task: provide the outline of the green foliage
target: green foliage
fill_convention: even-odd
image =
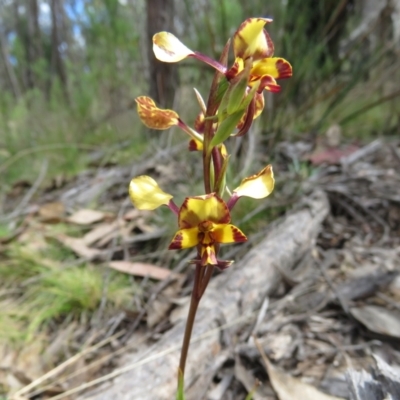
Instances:
[[[132,296],[138,289],[129,282],[128,277],[123,274],[108,270],[109,277],[106,290],[104,276],[106,269],[89,265],[76,265],[71,252],[55,244],[46,247],[41,253],[30,249],[25,246],[15,245],[10,247],[0,265],[0,306],[2,310],[0,317],[0,341],[5,339],[18,342],[32,339],[39,329],[44,329],[50,321],[55,321],[65,318],[76,319],[83,322],[90,320],[92,313],[98,308],[103,296],[107,299],[108,308],[113,309],[130,308]]]
[[[29,64],[37,84],[33,89],[25,88],[27,21],[23,15],[18,23],[13,20],[13,10],[5,7],[3,11],[7,29],[12,30],[13,23],[17,28],[15,38],[8,44],[15,74],[23,93],[18,99],[14,98],[8,86],[2,92],[0,98],[0,168],[3,190],[19,179],[33,180],[37,177],[45,157],[51,165],[47,178],[59,174],[72,175],[87,166],[87,154],[92,150],[104,151],[107,160],[112,152],[116,161],[131,162],[133,156],[143,152],[145,131],[138,122],[132,107],[134,97],[146,91],[146,71],[142,56],[148,52],[140,38],[145,30],[145,2],[124,5],[117,0],[95,0],[86,2],[81,15],[76,15],[68,27],[79,26],[80,39],[71,42],[63,58],[67,79],[66,88],[55,73],[52,61],[52,45],[50,32],[41,30],[41,53]],[[294,0],[265,2],[258,0],[241,1],[211,0],[201,3],[195,3],[184,0],[183,7],[176,7],[176,16],[185,34],[185,43],[190,47],[212,56],[218,56],[227,38],[245,18],[260,15],[274,18],[274,22],[266,26],[275,44],[276,55],[284,57],[293,64],[294,76],[283,84],[282,94],[274,95],[274,101],[263,116],[263,132],[276,138],[286,138],[304,132],[322,133],[333,123],[339,123],[347,136],[364,138],[381,133],[396,133],[398,122],[395,116],[400,112],[399,96],[390,96],[393,90],[383,87],[383,76],[389,76],[392,83],[399,79],[389,44],[384,43],[377,51],[368,51],[367,39],[361,39],[348,45],[344,54],[340,47],[359,21],[358,13],[340,7],[341,2],[325,0],[315,5],[312,1]],[[180,67],[181,82],[203,89],[204,75],[212,76],[213,70],[188,61]],[[133,154],[120,154],[120,143],[126,140],[132,144],[126,145]],[[119,125],[122,120],[130,122]]]

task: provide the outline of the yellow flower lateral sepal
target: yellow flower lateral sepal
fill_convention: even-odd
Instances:
[[[275,182],[274,177],[272,166],[268,165],[258,173],[249,177],[244,178],[241,183],[233,192],[235,196],[239,198],[243,196],[250,197],[256,199],[261,199],[266,197],[270,195],[273,191]]]
[[[292,76],[292,67],[290,63],[286,60],[282,58],[278,57],[273,57],[269,58],[265,58],[254,62],[251,71],[251,75],[254,77],[261,77],[266,75],[270,76],[275,79],[283,79],[288,78]]]
[[[200,258],[200,263],[204,266],[208,264],[217,265],[218,263],[215,246],[220,243],[224,243],[245,242],[247,238],[240,229],[230,223],[231,219],[229,210],[225,202],[215,193],[193,197],[187,197],[184,201],[179,211],[178,218],[179,228],[171,242],[169,249],[182,249],[197,246],[199,246]]]
[[[148,176],[143,175],[132,179],[129,186],[129,195],[132,202],[137,209],[142,210],[153,210],[163,205],[169,205],[170,201],[174,196],[164,192],[158,185],[156,181],[152,178]]]
[[[186,46],[175,36],[171,33],[163,31],[158,33],[153,36],[153,51],[157,59],[163,62],[172,63],[178,62],[184,59],[190,55],[194,55],[194,52]]]
[[[135,99],[137,104],[137,108],[138,114],[142,122],[148,127],[152,129],[160,130],[164,130],[179,124],[179,115],[175,111],[167,109],[161,109],[157,107],[154,101],[150,97],[144,96],[140,96]]]

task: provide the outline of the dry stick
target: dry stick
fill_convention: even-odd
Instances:
[[[113,340],[119,337],[125,332],[123,330],[115,335],[103,340],[97,344],[90,347],[84,350],[70,358],[58,366],[32,382],[28,385],[22,388],[13,395],[17,397],[29,392],[29,390],[37,386],[51,377],[56,375],[68,366],[74,363],[87,353],[94,351],[102,347]]]
[[[326,258],[322,264],[321,266],[318,262],[318,266],[325,280],[336,297],[342,307],[344,311],[347,315],[350,315],[349,306],[346,300],[342,294],[338,291],[336,287],[326,270],[328,268],[334,263],[335,259],[332,253],[327,253]]]
[[[341,191],[332,191],[335,193],[343,196],[350,202],[357,205],[361,209],[369,216],[382,226],[383,232],[381,238],[377,242],[379,245],[387,239],[389,235],[390,229],[389,225],[381,218],[375,213],[371,211],[360,203],[355,201],[352,197]],[[343,208],[344,208],[356,219],[366,223],[369,225],[367,220],[362,217],[357,213],[353,207],[339,198],[336,199]]]
[[[132,345],[127,345],[120,348],[89,364],[82,367],[66,376],[57,379],[51,383],[32,392],[25,396],[31,398],[53,387],[57,384],[59,385],[85,372],[89,371],[98,365],[101,365],[109,359],[127,351],[132,347],[136,347],[143,342],[148,339],[149,335],[146,335],[137,342]],[[119,331],[123,333],[125,331]]]
[[[162,351],[158,353],[152,355],[139,361],[129,365],[115,370],[111,373],[96,379],[83,384],[77,387],[55,396],[48,399],[49,400],[58,400],[67,397],[72,394],[82,391],[89,388],[125,373],[135,369],[143,365],[175,351],[180,349],[180,345],[176,345]],[[240,317],[230,322],[220,326],[205,333],[191,340],[191,343],[194,343],[213,335],[217,332],[219,332],[226,328],[230,327],[245,321],[251,318],[255,315],[255,311],[246,315]]]
[[[268,369],[269,362],[264,351],[264,350],[258,340],[254,334],[253,339],[255,344],[260,353],[260,354],[267,369]]]

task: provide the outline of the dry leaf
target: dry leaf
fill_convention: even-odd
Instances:
[[[255,338],[255,342],[261,354],[266,367],[271,384],[272,385],[280,400],[344,400],[344,399],[326,394],[320,391],[313,386],[302,381],[287,374],[273,366],[265,354],[259,342]]]
[[[104,213],[100,211],[88,209],[82,209],[76,212],[67,219],[68,222],[80,225],[89,225],[98,222],[102,221],[105,217],[105,213]]]
[[[106,246],[109,243],[116,237],[119,237],[121,234],[121,229],[114,229],[114,230],[105,235],[97,242],[96,246],[100,248],[102,248]]]
[[[128,221],[133,220],[139,217],[147,217],[151,215],[151,212],[143,210],[139,210],[135,208],[132,208],[123,215],[123,218]]]
[[[65,207],[63,203],[59,202],[50,202],[52,203],[47,203],[41,206],[38,211],[39,217],[42,222],[52,223],[56,223],[61,221],[63,219],[65,212]]]
[[[133,275],[143,277],[148,276],[153,279],[163,280],[169,277],[172,273],[172,271],[168,269],[156,266],[151,264],[135,262],[121,261],[114,261],[109,263],[110,267],[119,271],[127,273]]]
[[[400,314],[398,311],[392,310],[382,307],[370,305],[367,305],[362,307],[354,307],[350,309],[351,314],[360,322],[373,332],[398,338],[400,338]]]
[[[323,164],[339,164],[341,159],[350,155],[357,151],[359,148],[354,145],[349,145],[343,148],[329,148],[331,147],[323,148],[317,148],[312,154],[308,156],[308,158],[312,164],[317,166]]]
[[[86,234],[83,238],[84,243],[88,246],[92,245],[101,239],[105,237],[116,230],[118,227],[118,223],[119,222],[115,221],[114,222],[110,224],[108,223],[104,223],[97,226]]]
[[[62,234],[58,234],[55,238],[62,244],[70,249],[74,252],[81,257],[90,261],[98,257],[104,253],[101,250],[89,248],[85,243],[82,238],[75,238]]]

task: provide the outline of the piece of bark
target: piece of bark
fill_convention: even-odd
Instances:
[[[190,346],[184,382],[189,385],[197,380],[222,350],[221,335],[216,328],[221,325],[247,315],[251,316],[260,306],[263,300],[274,290],[282,278],[277,266],[288,269],[302,258],[312,247],[321,228],[321,224],[329,210],[327,198],[323,192],[314,192],[305,203],[276,223],[270,230],[263,241],[249,252],[243,260],[239,261],[211,281],[201,302],[196,319],[192,338],[207,334],[203,339],[195,341]],[[177,370],[179,362],[180,346],[183,337],[185,322],[185,318],[181,320],[154,345],[145,347],[135,354],[127,354],[122,361],[123,368],[132,365],[130,371],[115,378],[113,382],[109,382],[82,396],[81,399],[104,400],[112,399],[117,400],[170,400],[175,398]],[[134,364],[144,358],[162,352],[163,355],[135,368]],[[240,325],[235,325],[229,328],[233,333]],[[166,350],[174,347],[175,350],[165,354]]]

